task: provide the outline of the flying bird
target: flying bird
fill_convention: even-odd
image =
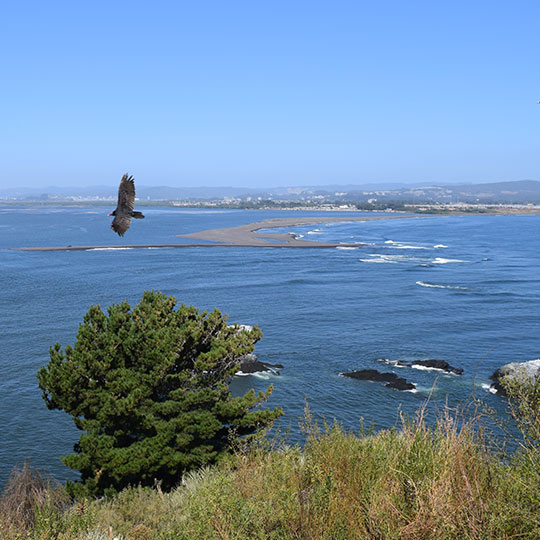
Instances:
[[[129,229],[131,222],[131,218],[139,219],[143,219],[144,215],[140,212],[133,210],[135,195],[134,178],[125,173],[120,182],[118,196],[117,206],[115,210],[107,215],[115,217],[111,225],[111,229],[115,231],[120,236],[124,236],[125,232]]]

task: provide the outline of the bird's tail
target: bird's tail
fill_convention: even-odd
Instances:
[[[142,213],[137,211],[133,211],[131,214],[131,217],[137,219],[143,219],[145,217]]]

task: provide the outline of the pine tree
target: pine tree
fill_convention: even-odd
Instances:
[[[100,495],[110,490],[119,490],[129,485],[152,485],[158,480],[165,490],[179,483],[183,472],[214,462],[229,449],[235,438],[253,435],[270,424],[283,413],[278,409],[255,409],[270,396],[273,387],[257,394],[252,390],[242,396],[232,397],[228,387],[231,378],[238,369],[241,357],[252,351],[262,334],[258,328],[249,329],[228,325],[219,310],[200,312],[192,306],[181,305],[175,311],[176,299],[158,292],[146,291],[140,303],[132,309],[127,302],[110,306],[106,314],[97,306],[91,306],[80,325],[74,346],[67,345],[63,352],[59,343],[50,348],[50,363],[38,371],[39,385],[48,408],[63,410],[71,415],[77,428],[85,432],[74,447],[75,453],[61,458],[65,464],[81,473],[81,481],[69,486],[74,494]]]

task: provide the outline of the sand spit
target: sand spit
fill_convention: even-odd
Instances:
[[[207,241],[207,243],[114,245],[98,246],[70,246],[11,248],[20,251],[72,251],[159,248],[242,247],[287,248],[319,248],[356,247],[362,244],[331,243],[300,239],[289,233],[267,233],[257,232],[261,229],[314,225],[326,223],[415,218],[419,216],[392,215],[393,216],[339,217],[334,217],[276,218],[228,228],[211,229],[177,236],[183,238],[190,238]]]
[[[189,234],[176,235],[183,238],[191,238],[220,243],[215,245],[226,245],[264,247],[331,248],[349,246],[357,246],[360,244],[340,244],[320,242],[309,240],[304,240],[297,238],[291,233],[267,233],[257,232],[262,229],[266,229],[312,225],[327,223],[362,221],[411,218],[417,216],[388,216],[344,217],[316,217],[276,218],[228,228],[211,229]]]

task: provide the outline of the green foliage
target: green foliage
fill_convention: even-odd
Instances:
[[[50,348],[50,363],[38,371],[38,381],[48,408],[64,410],[71,415],[77,428],[86,432],[75,446],[75,453],[63,457],[64,464],[81,472],[82,483],[70,484],[73,493],[96,495],[134,485],[150,486],[159,481],[166,490],[178,484],[184,472],[214,462],[229,449],[235,438],[252,435],[269,425],[282,414],[280,410],[253,410],[271,394],[271,387],[264,393],[251,391],[242,396],[232,398],[227,384],[238,368],[241,357],[250,352],[262,335],[259,329],[248,330],[226,325],[226,319],[218,310],[208,313],[183,305],[175,311],[176,299],[158,292],[146,291],[140,303],[132,309],[127,302],[110,306],[106,315],[99,306],[91,306],[80,325],[75,344],[62,350],[59,342]]]
[[[518,370],[516,373],[503,377],[500,382],[508,399],[509,412],[519,429],[523,437],[523,444],[526,449],[531,449],[535,451],[536,455],[540,455],[540,376],[532,377],[528,376],[526,372]]]

